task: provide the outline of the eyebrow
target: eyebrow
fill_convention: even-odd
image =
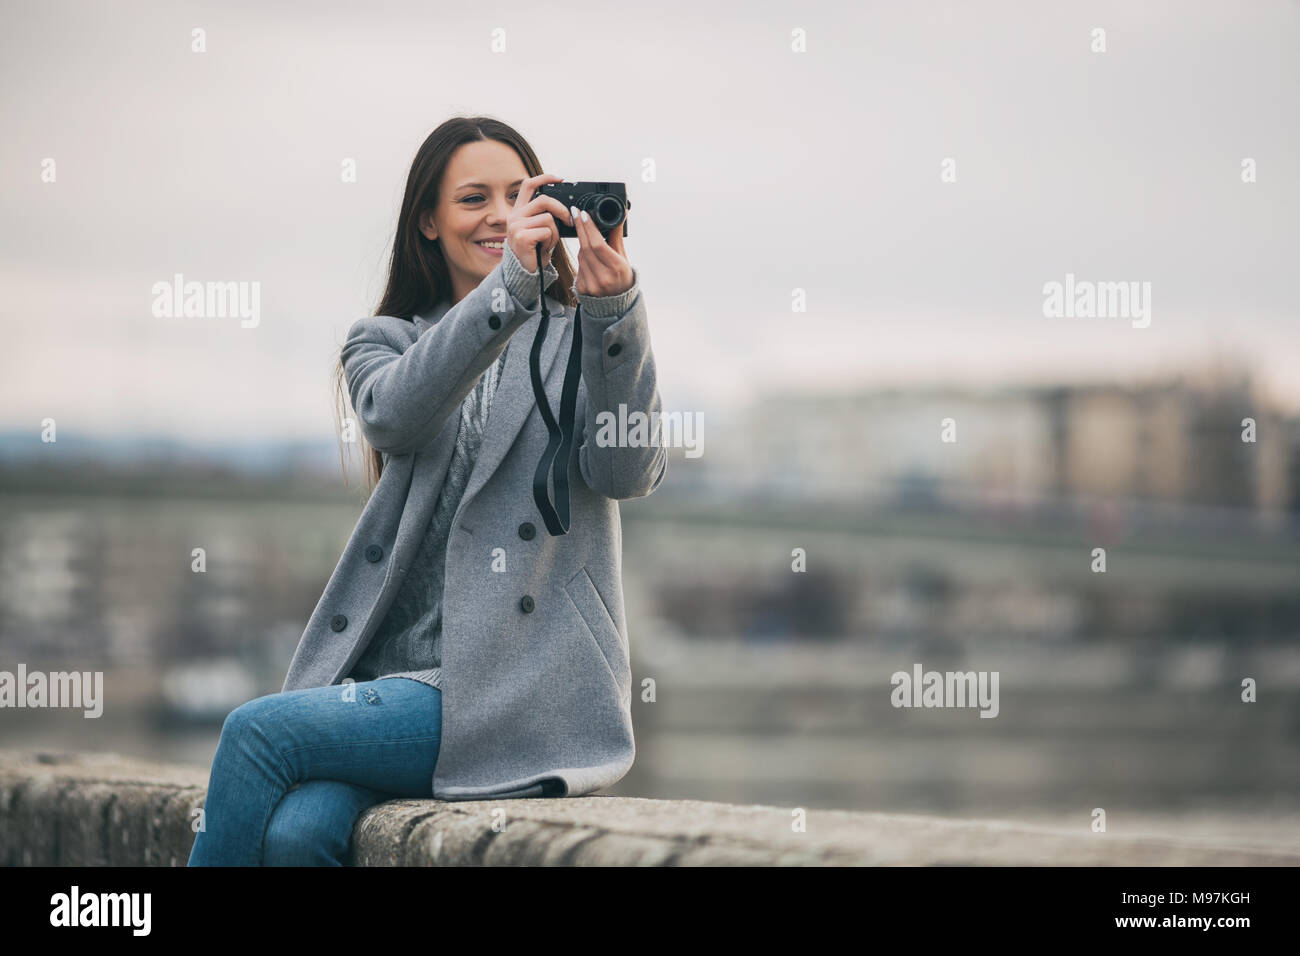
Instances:
[[[461,185],[455,188],[457,191],[464,188],[473,187],[483,189],[487,189],[491,188],[487,184],[475,182],[461,184]],[[510,184],[509,189],[519,185],[524,181],[521,179]]]

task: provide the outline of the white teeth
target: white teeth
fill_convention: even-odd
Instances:
[[[485,241],[477,243],[485,247],[495,249],[503,249],[503,242],[499,241]]]

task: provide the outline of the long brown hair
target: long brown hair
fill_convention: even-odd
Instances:
[[[391,255],[386,289],[374,313],[408,320],[451,295],[450,273],[440,243],[427,239],[419,229],[420,215],[437,206],[439,184],[455,150],[465,143],[482,140],[496,140],[514,148],[530,177],[544,172],[534,150],[516,130],[499,120],[482,116],[449,118],[430,133],[415,155],[408,176]],[[575,277],[562,241],[552,252],[551,261],[559,275],[545,292],[568,307],[577,305],[571,289]],[[383,472],[383,456],[378,450],[370,448],[358,431],[357,437],[362,448],[367,490],[373,489]],[[337,420],[340,427],[350,407],[341,353],[333,373]],[[347,469],[344,461],[344,478],[347,483]],[[342,435],[339,431],[342,458]]]

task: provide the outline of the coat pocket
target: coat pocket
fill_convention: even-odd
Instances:
[[[565,586],[566,593],[586,625],[589,634],[596,645],[618,687],[623,691],[625,684],[624,674],[628,670],[619,633],[587,571],[585,565]]]

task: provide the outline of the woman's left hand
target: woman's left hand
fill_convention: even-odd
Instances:
[[[578,260],[579,265],[576,281],[576,292],[586,295],[598,297],[618,295],[628,291],[634,283],[634,271],[626,257],[621,224],[613,229],[608,242],[590,219],[584,220],[576,208],[571,206],[570,211],[580,245]]]

